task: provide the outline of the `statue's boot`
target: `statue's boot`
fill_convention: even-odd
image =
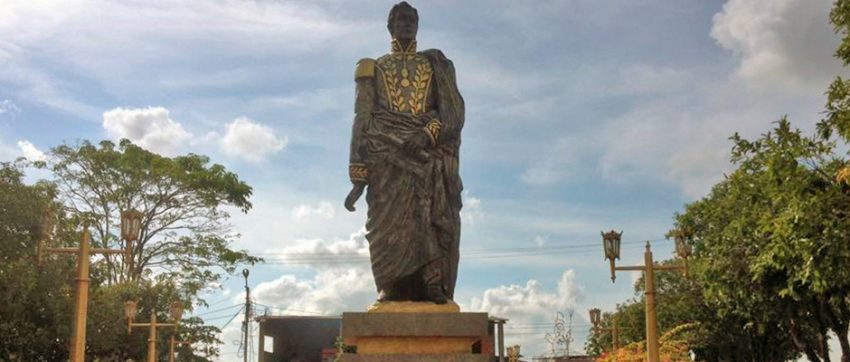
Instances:
[[[448,301],[443,289],[441,270],[438,261],[434,261],[425,266],[423,272],[423,276],[426,286],[427,297],[436,304],[446,304]]]
[[[396,301],[401,300],[401,296],[399,291],[395,288],[389,287],[385,287],[387,288],[382,288],[378,296],[378,302]]]

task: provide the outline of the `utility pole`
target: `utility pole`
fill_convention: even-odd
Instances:
[[[609,328],[604,328],[600,326],[602,319],[601,314],[601,310],[597,308],[589,309],[590,318],[593,328],[594,334],[603,331],[610,331],[612,334],[612,351],[616,356],[616,352],[619,348],[619,330],[617,320],[617,316],[616,312],[612,314],[612,326]]]
[[[132,332],[132,328],[137,327],[144,327],[149,328],[148,346],[147,355],[147,362],[156,362],[157,353],[156,350],[157,332],[158,328],[174,328],[176,332],[183,313],[183,306],[181,302],[177,300],[171,303],[170,309],[170,313],[172,317],[172,323],[162,323],[157,321],[157,314],[156,310],[152,308],[149,323],[135,323],[135,318],[137,311],[137,302],[134,300],[129,300],[125,302],[125,315],[127,319],[128,334]]]
[[[70,361],[75,362],[85,362],[86,325],[88,301],[88,295],[90,280],[90,254],[124,254],[126,261],[129,257],[131,250],[129,246],[122,250],[99,248],[91,248],[91,236],[88,230],[88,225],[84,226],[79,246],[75,248],[62,247],[56,248],[43,245],[44,239],[50,235],[52,226],[48,224],[44,231],[44,235],[37,244],[36,257],[37,262],[40,267],[45,253],[77,254],[77,269],[74,318],[70,351]],[[137,213],[126,217],[122,214],[121,226],[124,239],[138,237],[140,215],[136,218]],[[51,212],[44,213],[49,217]]]
[[[244,268],[242,273],[245,279],[245,289],[246,295],[245,308],[245,315],[243,325],[244,331],[244,335],[243,354],[244,362],[248,362],[248,346],[250,342],[249,340],[250,326],[249,322],[250,318],[251,305],[250,296],[250,289],[248,285],[249,270]]]
[[[178,345],[191,345],[192,341],[191,340],[187,341],[177,341],[175,336],[176,332],[170,336],[169,345],[169,362],[175,362],[175,346]]]
[[[643,266],[615,266],[615,259],[619,259],[619,255],[622,232],[618,233],[612,230],[607,233],[602,232],[605,257],[610,260],[611,278],[613,283],[615,279],[615,271],[641,271],[645,272],[646,322],[647,362],[659,362],[659,340],[656,313],[656,297],[654,271],[659,270],[682,270],[687,278],[687,262],[682,265],[655,265],[650,245],[647,240]],[[685,261],[691,253],[690,244],[686,243],[684,233],[680,231],[675,234],[676,252]]]

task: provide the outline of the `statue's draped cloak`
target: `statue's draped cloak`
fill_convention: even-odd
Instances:
[[[443,288],[447,297],[453,298],[459,258],[460,217],[462,183],[459,176],[458,151],[460,143],[460,132],[464,123],[464,102],[457,88],[453,64],[438,50],[428,50],[420,53],[427,57],[433,68],[432,86],[436,87],[436,117],[441,123],[441,131],[436,145],[428,146],[419,156],[413,157],[402,154],[398,148],[397,140],[405,140],[423,131],[427,119],[377,106],[363,128],[368,156],[365,161],[368,168],[368,188],[366,198],[368,204],[367,237],[369,242],[373,275],[379,290],[422,272],[422,268],[433,261],[440,267]]]

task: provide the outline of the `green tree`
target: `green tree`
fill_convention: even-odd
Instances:
[[[47,161],[35,165],[53,172],[55,188],[63,211],[55,214],[91,226],[93,247],[124,248],[124,242],[120,237],[120,215],[124,210],[135,209],[142,213],[141,230],[138,241],[132,244],[132,264],[121,255],[104,257],[92,265],[92,303],[103,306],[90,315],[88,327],[97,332],[90,341],[88,353],[94,356],[124,359],[141,357],[145,353],[134,346],[145,346],[143,329],[127,336],[123,307],[124,301],[130,298],[141,298],[139,320],[148,320],[152,311],[156,311],[160,320],[168,320],[166,303],[179,298],[187,306],[195,303],[206,304],[199,296],[200,291],[218,283],[224,275],[232,274],[240,264],[253,263],[261,261],[245,252],[231,249],[229,244],[239,236],[231,231],[227,209],[231,208],[246,212],[252,207],[249,201],[252,189],[235,174],[216,164],[210,165],[208,157],[192,154],[170,158],[147,151],[125,139],[117,145],[108,141],[100,142],[97,146],[85,141],[76,146],[61,145],[50,150]],[[200,343],[195,347],[201,356],[214,357],[217,353],[217,328],[203,325],[200,320],[186,319],[182,332]]]
[[[695,246],[694,261],[701,269],[697,276],[705,298],[716,311],[716,317],[730,325],[732,331],[746,331],[762,342],[753,345],[753,352],[759,348],[776,351],[784,349],[794,353],[802,352],[812,361],[828,360],[828,330],[838,334],[844,360],[850,358],[847,342],[847,319],[848,264],[850,253],[846,248],[849,226],[846,216],[850,210],[850,187],[836,181],[834,176],[844,163],[834,150],[835,144],[820,136],[805,137],[783,117],[772,130],[753,142],[735,135],[732,160],[738,167],[706,197],[687,206],[685,213],[676,216],[676,228],[690,231]],[[773,336],[789,336],[789,341],[775,341]],[[778,355],[765,360],[785,360]]]
[[[73,279],[74,271],[73,264],[68,260],[59,260],[52,262],[50,268],[38,269],[35,260],[36,243],[42,237],[44,210],[54,204],[55,188],[47,182],[29,186],[23,182],[24,174],[19,164],[0,163],[0,342],[0,361],[15,358],[28,361],[48,361],[68,358],[67,344],[70,333],[70,313],[71,289],[67,287]],[[58,227],[56,233],[66,235],[66,228]]]
[[[54,179],[31,185],[24,185],[22,168],[17,165],[1,164],[0,170],[0,320],[0,359],[57,360],[67,359],[73,304],[75,260],[70,256],[46,255],[43,268],[37,269],[33,255],[39,239],[52,246],[78,246],[83,225],[87,225],[93,233],[93,247],[124,248],[124,243],[119,236],[120,212],[133,208],[143,213],[140,239],[132,247],[133,266],[121,256],[92,258],[86,358],[105,360],[142,360],[146,353],[146,332],[140,329],[128,335],[123,305],[128,298],[140,300],[138,320],[147,321],[155,311],[159,320],[170,320],[168,303],[180,299],[185,306],[205,303],[198,292],[219,282],[224,275],[233,273],[240,264],[255,263],[261,260],[229,246],[238,235],[231,231],[227,208],[248,212],[251,188],[223,166],[210,164],[206,157],[193,154],[170,158],[154,154],[123,139],[118,145],[105,141],[96,146],[86,141],[76,146],[62,145],[52,149],[46,162],[30,163],[53,173]],[[204,325],[200,318],[183,318],[179,335],[196,343],[191,347],[181,347],[181,360],[206,361],[218,355],[218,327]],[[164,359],[170,331],[161,333],[159,355]]]
[[[793,357],[796,353],[788,352],[788,341],[779,330],[773,329],[761,331],[753,328],[744,328],[746,322],[733,315],[719,313],[719,306],[710,299],[703,296],[702,276],[704,267],[700,260],[689,261],[690,276],[686,278],[679,272],[656,272],[656,285],[657,317],[659,325],[659,334],[663,335],[683,325],[691,325],[687,333],[681,335],[698,361],[727,361],[732,360],[755,361],[783,361]],[[644,280],[642,276],[635,284],[636,297],[619,305],[614,313],[603,313],[603,324],[607,329],[612,325],[615,313],[620,331],[620,346],[645,341],[645,315]],[[586,347],[588,353],[595,356],[610,349],[612,335],[607,330],[591,334]],[[663,265],[681,264],[681,260],[672,259],[659,262]]]
[[[123,256],[107,256],[97,270],[105,283],[114,284],[121,280],[138,280],[146,270],[178,279],[185,290],[191,294],[203,287],[219,280],[222,272],[231,274],[240,263],[254,263],[259,261],[245,252],[230,249],[229,245],[238,235],[232,233],[226,208],[231,207],[246,212],[252,207],[249,198],[253,190],[235,174],[216,164],[210,165],[208,157],[192,154],[170,158],[147,151],[125,139],[117,145],[105,140],[96,146],[86,141],[77,146],[63,145],[50,149],[48,161],[40,166],[52,171],[66,212],[88,222],[93,229],[93,246],[124,248],[124,241],[119,238],[120,215],[123,210],[136,209],[142,212],[142,229],[138,241],[132,245],[132,269]]]

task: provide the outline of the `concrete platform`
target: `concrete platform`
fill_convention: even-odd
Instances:
[[[369,355],[347,354],[343,354],[339,360],[343,362],[493,362],[493,356],[481,355],[435,355],[431,356],[423,355],[406,356],[396,355]]]
[[[426,361],[438,361],[484,361],[488,358],[480,359],[483,341],[488,338],[488,315],[484,313],[345,313],[342,319],[342,335],[344,343],[352,350],[344,361]]]

